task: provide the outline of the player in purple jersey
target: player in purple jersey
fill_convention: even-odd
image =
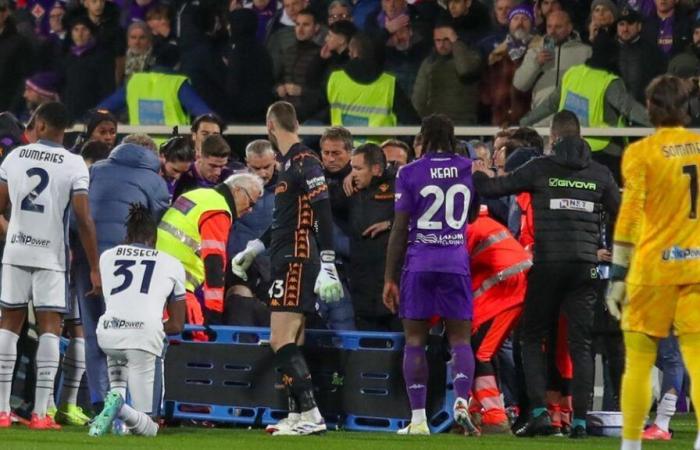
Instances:
[[[425,409],[428,369],[425,349],[431,318],[438,316],[444,319],[452,356],[451,371],[457,398],[454,405],[454,415],[456,422],[463,426],[467,434],[477,435],[479,431],[470,421],[467,406],[467,399],[474,373],[474,358],[470,343],[472,311],[472,297],[468,255],[465,248],[467,221],[475,219],[478,213],[478,202],[474,201],[474,190],[471,175],[471,160],[455,154],[456,144],[453,123],[445,115],[436,114],[423,119],[422,130],[424,157],[401,168],[396,179],[395,219],[389,241],[385,275],[384,304],[393,312],[398,311],[403,323],[406,340],[403,371],[412,412],[411,423],[398,434],[429,434]],[[402,261],[404,266],[400,276],[400,291],[398,280]]]

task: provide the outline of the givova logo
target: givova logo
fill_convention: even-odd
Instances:
[[[549,187],[566,188],[570,188],[588,190],[596,190],[597,186],[595,182],[576,180],[565,179],[553,178],[549,178]]]

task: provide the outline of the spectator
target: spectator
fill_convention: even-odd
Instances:
[[[56,70],[60,65],[61,60],[67,48],[67,32],[65,27],[64,18],[66,12],[65,7],[65,3],[60,1],[52,1],[48,15],[47,26],[47,30],[38,43],[37,68],[44,70]]]
[[[537,0],[535,4],[534,10],[535,16],[536,29],[538,33],[543,35],[547,33],[547,29],[546,20],[550,12],[563,10],[562,5],[560,0]]]
[[[395,77],[383,71],[378,46],[366,35],[359,33],[352,38],[350,45],[350,60],[344,69],[333,72],[329,78],[326,89],[328,103],[330,107],[330,123],[334,126],[389,126],[414,124],[419,120],[410,102],[397,82]]]
[[[172,11],[165,5],[157,5],[149,10],[146,15],[146,22],[150,28],[153,39],[153,54],[158,65],[167,67],[173,69],[178,65],[180,56],[179,45],[174,31],[171,24]]]
[[[410,23],[392,34],[386,44],[386,57],[384,66],[386,71],[396,76],[398,84],[408,96],[412,95],[414,85],[417,73],[422,62],[430,52],[431,46],[422,38],[414,34],[412,25]]]
[[[20,120],[24,121],[28,121],[38,107],[42,104],[54,101],[59,101],[60,80],[57,74],[53,72],[39,72],[26,80],[23,97],[25,101],[25,108],[19,116]]]
[[[111,0],[118,5],[121,11],[121,20],[120,22],[122,26],[127,27],[131,24],[144,21],[147,15],[148,11],[158,6],[158,0]]]
[[[517,90],[512,85],[513,78],[517,69],[522,63],[524,57],[533,39],[532,28],[535,19],[530,5],[520,5],[511,10],[509,17],[509,32],[506,38],[488,57],[487,67],[483,72],[481,92],[481,102],[490,112],[491,124],[497,126],[506,126],[516,124],[523,115],[529,110],[530,102],[530,95]]]
[[[276,92],[279,99],[289,102],[295,107],[300,121],[304,121],[319,111],[322,100],[321,84],[323,61],[320,55],[321,48],[314,42],[313,38],[319,31],[319,25],[311,9],[305,9],[297,14],[295,22],[295,42],[285,49],[284,56],[280,70],[276,75]]]
[[[359,331],[401,331],[401,324],[397,317],[385,307],[382,300],[383,278],[389,235],[394,215],[394,184],[395,172],[387,169],[384,154],[381,148],[375,144],[364,144],[353,151],[351,164],[354,186],[357,191],[350,198],[351,233],[350,238],[350,292],[355,313],[355,324]]]
[[[532,92],[532,108],[536,108],[550,95],[561,82],[563,74],[571,67],[578,64],[583,64],[591,55],[591,48],[580,40],[578,33],[574,31],[570,16],[564,11],[553,11],[547,17],[547,33],[543,39],[536,39],[531,43],[522,63],[515,73],[513,80],[513,86],[518,90],[524,92]]]
[[[122,64],[117,60],[122,60],[126,50],[125,46],[126,42],[124,31],[120,24],[120,9],[118,5],[112,1],[102,0],[82,0],[82,6],[73,9],[69,9],[66,19],[68,23],[73,23],[76,17],[85,17],[92,23],[94,31],[93,36],[98,46],[105,50],[114,61],[115,66]]]
[[[598,32],[603,29],[608,30],[612,29],[619,15],[619,11],[613,0],[595,0],[591,3],[590,14],[588,20],[587,34],[588,42],[592,44]]]
[[[397,168],[405,165],[412,160],[412,152],[409,146],[405,142],[395,139],[390,139],[385,141],[381,144],[381,148],[384,154],[387,164],[394,164]]]
[[[345,0],[333,0],[328,7],[328,17],[327,24],[329,28],[336,22],[345,21],[352,22],[353,20],[352,8],[349,3]]]
[[[491,21],[488,9],[485,5],[478,0],[443,0],[446,4],[447,14],[443,14],[451,20],[452,26],[460,40],[465,43],[470,45],[474,45],[482,39],[489,33]]]
[[[278,4],[276,0],[252,0],[244,2],[244,7],[253,11],[256,18],[256,28],[255,37],[258,43],[264,44],[265,40],[268,23],[273,19],[278,8]],[[230,28],[230,32],[234,31],[234,28]]]
[[[478,142],[473,144],[474,152],[476,157],[475,159],[483,161],[486,166],[490,168],[493,166],[493,161],[492,157],[491,150],[487,144],[483,142]]]
[[[491,31],[476,43],[476,45],[483,59],[486,59],[488,56],[496,47],[500,43],[506,38],[509,28],[509,15],[514,6],[514,0],[496,0],[491,14],[492,18],[492,24]]]
[[[644,22],[642,29],[642,38],[654,43],[661,49],[667,60],[683,51],[689,43],[691,36],[691,24],[687,10],[675,0],[655,0],[656,9]]]
[[[14,20],[11,16],[11,4],[9,0],[0,0],[0,111],[7,111],[22,101],[20,95],[23,80],[29,75],[33,61],[29,42],[17,32]]]
[[[145,22],[135,22],[130,24],[127,30],[127,48],[125,62],[124,75],[119,79],[128,81],[133,74],[139,72],[147,72],[151,71],[156,62],[153,52],[153,37],[149,28]]]
[[[390,36],[400,29],[411,23],[411,15],[406,0],[381,0],[381,8],[373,14],[368,17],[365,25],[365,29],[368,34],[378,41],[385,42],[390,38]]]
[[[101,101],[98,107],[118,114],[126,108],[128,112],[128,120],[130,125],[164,125],[175,126],[188,124],[191,116],[195,117],[204,114],[211,113],[211,109],[195,91],[187,77],[172,73],[166,68],[156,68],[152,71],[133,74],[126,84],[118,89],[108,97]]]
[[[457,125],[472,125],[477,123],[478,86],[481,66],[481,59],[478,53],[463,42],[459,40],[453,26],[448,24],[439,24],[434,30],[433,35],[435,47],[432,54],[423,61],[418,72],[412,96],[413,105],[420,116],[425,117],[434,113],[442,113],[446,115]]]
[[[153,139],[148,135],[144,133],[136,133],[125,136],[122,140],[120,144],[130,144],[138,146],[146,149],[151,151],[156,154],[158,154],[158,150],[157,145]]]
[[[692,41],[684,51],[671,59],[668,66],[668,73],[683,78],[687,78],[700,75],[700,20],[696,19],[693,24]]]
[[[227,100],[223,115],[227,120],[239,123],[259,123],[264,121],[266,110],[273,98],[273,90],[274,82],[272,61],[265,47],[255,39],[256,19],[249,9],[239,9],[230,13],[228,17],[230,28],[230,38],[229,45],[225,52],[226,69],[225,74],[225,89]]]
[[[114,59],[110,52],[97,42],[95,38],[95,26],[91,20],[84,16],[79,16],[73,20],[70,29],[73,44],[63,61],[63,71],[64,85],[62,97],[72,119],[80,120],[89,109],[93,108],[114,89]],[[86,0],[91,2],[96,0]]]
[[[227,166],[229,158],[231,154],[231,149],[221,135],[217,134],[212,134],[203,139],[201,149],[201,153],[190,166],[188,170],[181,175],[175,184],[173,195],[174,202],[181,194],[199,188],[209,188],[223,182],[233,172]]]
[[[532,125],[560,110],[568,110],[576,114],[580,122],[586,126],[595,127],[619,126],[623,119],[644,126],[651,126],[644,106],[636,102],[626,89],[623,81],[618,77],[618,49],[610,36],[606,33],[599,33],[593,44],[593,54],[585,64],[574,66],[567,71],[562,80],[561,89],[553,91],[546,101],[523,117],[521,121],[521,125]],[[596,161],[605,165],[610,169],[617,180],[619,180],[621,145],[611,138],[597,137],[586,139]]]
[[[171,200],[174,192],[175,185],[180,176],[187,171],[194,160],[194,151],[192,147],[191,140],[183,136],[175,136],[164,143],[160,148],[159,153],[161,166],[160,170],[160,174],[166,182]]]
[[[320,57],[325,60],[326,70],[330,71],[342,69],[349,60],[349,45],[350,41],[357,31],[357,29],[353,23],[347,20],[336,21],[329,25],[329,29],[326,35],[324,44],[320,52]]]
[[[631,95],[641,104],[645,103],[645,88],[653,78],[665,72],[666,62],[658,47],[641,38],[642,17],[638,12],[626,7],[622,11],[617,24],[617,43],[619,47],[619,64],[620,75]]]
[[[282,9],[277,11],[274,17],[269,21],[268,25],[266,41],[266,46],[272,59],[274,73],[278,73],[282,64],[284,57],[284,53],[287,48],[294,44],[295,38],[295,27],[297,15],[308,6],[308,0],[284,0]]]

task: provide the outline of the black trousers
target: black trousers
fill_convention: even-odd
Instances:
[[[535,263],[528,275],[528,284],[523,314],[521,320],[520,334],[524,371],[530,408],[546,408],[545,392],[547,385],[547,358],[543,348],[557,326],[560,312],[565,314],[568,320],[568,341],[573,364],[572,390],[574,418],[585,419],[593,388],[594,364],[591,350],[595,300],[596,296],[597,274],[594,263]]]

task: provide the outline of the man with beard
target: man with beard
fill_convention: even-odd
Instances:
[[[26,110],[21,114],[19,118],[27,122],[36,109],[42,104],[59,100],[59,78],[57,74],[53,72],[38,72],[25,81],[25,87],[23,95],[25,102]]]
[[[700,20],[696,20],[693,24],[692,43],[688,46],[684,52],[674,57],[670,62],[668,68],[668,73],[683,78],[700,75]]]
[[[630,94],[639,102],[643,104],[645,100],[645,88],[653,78],[665,72],[666,62],[658,47],[646,40],[641,38],[642,16],[636,11],[626,6],[622,11],[616,25],[617,33],[617,42],[619,49],[619,64],[620,76],[624,82]]]
[[[513,80],[515,72],[522,62],[532,40],[532,29],[534,22],[534,17],[531,6],[524,4],[514,8],[508,15],[508,33],[504,41],[493,50],[488,57],[488,64],[482,80],[481,103],[491,111],[491,124],[497,126],[505,126],[515,124],[528,111],[530,104],[530,93],[516,90],[513,86]]]

